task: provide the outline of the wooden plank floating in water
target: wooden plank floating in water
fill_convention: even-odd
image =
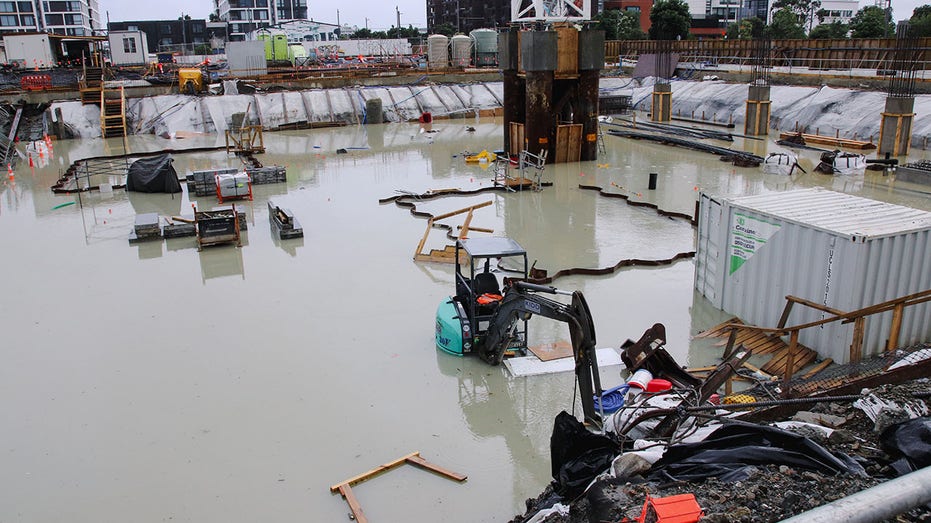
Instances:
[[[330,487],[332,493],[339,492],[346,500],[350,507],[353,517],[359,522],[368,522],[360,504],[352,491],[351,487],[406,464],[411,465],[429,471],[458,482],[466,482],[467,476],[459,473],[453,472],[429,462],[421,457],[419,451],[406,455],[368,471],[338,483]]]

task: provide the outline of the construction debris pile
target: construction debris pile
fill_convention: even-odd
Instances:
[[[857,395],[825,395],[757,402],[755,394],[737,393],[718,398],[718,387],[732,376],[740,361],[726,361],[702,381],[680,368],[663,348],[662,325],[656,325],[637,342],[624,343],[622,359],[633,374],[627,384],[603,395],[604,429],[592,431],[566,412],[557,415],[551,439],[552,482],[538,498],[527,500],[527,512],[510,523],[654,521],[777,522],[931,465],[931,413],[925,400],[931,396],[931,381],[923,378],[864,389]],[[931,353],[931,343],[900,350],[898,366],[913,365],[917,375]],[[897,521],[926,521],[931,519],[931,508],[916,504]]]

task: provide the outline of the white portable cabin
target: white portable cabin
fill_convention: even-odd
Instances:
[[[700,199],[695,288],[716,307],[760,327],[776,327],[789,294],[846,313],[931,288],[931,213],[823,189],[807,189],[725,199],[702,193]],[[840,363],[849,362],[854,325],[838,321],[800,331],[799,342]],[[931,340],[931,301],[905,309],[898,341],[900,346]],[[891,311],[867,317],[861,357],[868,357],[883,352],[890,332]],[[795,305],[786,325],[791,326],[821,320],[831,315],[807,306]]]
[[[131,31],[111,31],[108,36],[111,61],[112,65],[117,66],[145,65],[148,60],[148,51],[146,35],[144,32],[137,30]]]
[[[7,34],[2,37],[8,63],[26,69],[47,69],[55,66],[55,59],[48,34],[42,33],[29,33],[25,34]]]

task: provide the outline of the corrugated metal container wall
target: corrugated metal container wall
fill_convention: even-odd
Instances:
[[[267,63],[265,53],[265,42],[260,40],[255,41],[231,42],[227,43],[227,54],[229,71],[231,76],[238,77],[263,75],[267,73]]]
[[[698,251],[696,257],[696,288],[716,306],[754,325],[774,327],[785,306],[785,296],[792,295],[844,312],[851,311],[931,288],[931,213],[819,189],[812,189],[722,200],[701,194]],[[800,342],[839,362],[848,362],[853,333],[853,324],[833,323],[800,331]],[[931,302],[905,309],[900,336],[900,345],[931,339]],[[891,312],[867,318],[863,356],[873,355],[883,351],[889,334]],[[786,325],[797,325],[826,318],[830,314],[796,304]]]

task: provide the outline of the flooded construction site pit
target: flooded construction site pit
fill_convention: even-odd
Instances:
[[[136,214],[182,216],[219,206],[215,196],[128,193],[123,190],[55,195],[49,188],[76,159],[124,153],[121,139],[62,140],[31,170],[23,160],[0,194],[2,341],[0,345],[0,409],[4,414],[0,476],[0,521],[347,521],[350,507],[329,487],[416,451],[433,464],[469,476],[462,484],[406,466],[354,487],[353,491],[371,521],[508,521],[551,481],[549,445],[554,416],[576,403],[573,372],[513,378],[504,365],[493,367],[474,357],[454,357],[434,348],[435,312],[440,301],[454,292],[453,265],[412,261],[428,221],[383,198],[448,189],[471,191],[492,186],[490,166],[465,162],[464,154],[501,148],[502,122],[491,118],[436,121],[428,133],[417,124],[399,123],[265,134],[262,164],[286,166],[287,183],[254,186],[254,199],[233,202],[247,217],[242,247],[219,245],[198,250],[195,237],[129,244]],[[475,212],[470,226],[513,238],[527,250],[530,262],[551,273],[570,267],[604,268],[626,259],[665,260],[696,250],[693,224],[579,186],[593,186],[674,212],[693,216],[700,191],[728,197],[817,186],[931,211],[926,187],[895,184],[893,178],[871,170],[862,179],[813,174],[819,153],[800,151],[800,163],[809,173],[782,178],[720,161],[717,156],[606,135],[598,161],[545,166],[543,190],[495,191],[414,201],[417,210],[437,215],[491,201]],[[694,259],[685,257],[668,264],[625,268],[606,276],[563,276],[552,285],[585,293],[594,318],[598,347],[616,347],[658,322],[667,326],[667,348],[682,366],[717,364],[722,349],[690,337],[728,318],[693,290]],[[129,153],[220,146],[223,136],[199,135],[169,139],[148,135],[128,139]],[[193,170],[242,166],[239,158],[220,150],[172,155],[181,178]],[[278,240],[269,222],[268,199],[291,210],[304,229],[303,239]],[[538,317],[530,320],[530,346],[569,341],[565,324]],[[739,138],[727,146],[763,155],[776,148],[772,140],[746,143]],[[602,368],[605,389],[623,382],[621,365]],[[441,248],[450,242],[439,228],[430,234],[424,248]],[[657,173],[657,190],[647,189],[650,172]],[[443,221],[455,229],[464,215]]]

